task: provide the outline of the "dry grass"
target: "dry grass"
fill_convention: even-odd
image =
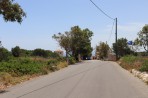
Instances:
[[[58,69],[60,69],[64,68],[68,66],[67,62],[66,61],[64,62],[60,62],[57,66]]]
[[[121,67],[122,67],[130,71],[130,70],[135,69],[139,70],[140,66],[141,67],[142,64],[143,63],[138,60],[131,61],[129,60],[128,62],[125,60],[122,59],[120,60],[121,64],[120,63]]]
[[[124,68],[130,71],[132,69],[134,69],[142,71],[146,71],[147,69],[147,67],[148,57],[143,57],[129,56],[124,56],[126,57],[122,57],[119,62],[120,62],[120,65]]]
[[[38,75],[26,75],[18,77],[13,77],[8,73],[3,72],[1,73],[0,74],[0,90],[2,90],[8,87],[21,83],[34,78],[40,76]]]
[[[43,61],[47,62],[49,59],[48,58],[38,57],[31,57],[30,59],[34,61]]]

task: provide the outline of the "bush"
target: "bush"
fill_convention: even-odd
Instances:
[[[21,56],[25,57],[23,56],[27,57],[25,56],[31,56],[32,52],[31,50],[21,49]]]
[[[49,51],[48,53],[50,58],[60,58],[59,54],[55,53],[56,52]]]
[[[75,64],[76,62],[75,58],[73,57],[69,57],[69,64]]]
[[[48,51],[41,49],[35,49],[32,54],[34,56],[38,56],[47,58],[49,56]]]
[[[64,68],[68,66],[68,63],[65,61],[61,62],[57,65],[58,70],[59,69],[60,69]]]
[[[3,61],[8,61],[9,59],[10,53],[7,49],[3,48],[0,48],[0,62]]]
[[[48,65],[57,65],[58,61],[54,59],[53,60],[49,60],[48,63]]]
[[[139,69],[141,66],[142,59],[141,59],[138,57],[132,55],[129,55],[125,56],[120,59],[121,65],[122,67],[128,70],[135,69],[139,70]]]
[[[131,64],[132,64],[136,61],[141,59],[137,57],[132,55],[128,55],[126,56],[125,56],[121,58],[123,62],[124,62],[130,65]]]
[[[59,61],[52,59],[54,60],[49,60],[47,66],[47,67],[49,70],[54,71],[58,69],[57,66],[59,62]]]
[[[7,72],[14,75],[19,76],[23,75],[27,75],[30,74],[28,75],[37,74],[41,74],[42,71],[41,70],[42,66],[44,66],[44,63],[42,62],[37,62],[37,61],[35,62],[27,58],[23,59],[25,58],[20,58],[22,59],[13,59],[7,62],[1,62],[0,65],[0,72]]]
[[[15,46],[17,47],[11,49],[12,55],[15,57],[20,57],[21,51],[21,50],[19,46]]]
[[[140,69],[140,71],[144,72],[142,71],[144,71],[148,72],[148,60],[145,60],[142,65]]]

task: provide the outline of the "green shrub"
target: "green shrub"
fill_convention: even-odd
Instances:
[[[21,49],[21,56],[24,57],[29,56],[27,57],[31,56],[32,52],[32,50]]]
[[[8,61],[9,59],[10,53],[7,49],[3,48],[0,48],[0,62],[3,61]]]
[[[14,74],[15,72],[15,75],[19,76],[23,75],[27,75],[30,74],[28,75],[37,74],[41,74],[42,71],[41,70],[44,65],[44,63],[30,60],[31,59],[25,58],[26,59],[22,58],[24,59],[16,59],[10,60],[7,62],[1,62],[0,65],[0,72],[7,72],[12,74],[13,73]]]
[[[145,60],[142,65],[140,69],[140,71],[144,71],[148,72],[148,60]]]
[[[58,70],[57,69],[57,64],[60,62],[58,60],[52,59],[54,60],[49,60],[47,66],[47,68],[52,71]]]
[[[17,47],[11,49],[12,55],[15,57],[20,57],[21,51],[21,50],[19,46],[15,46]]]
[[[56,52],[49,51],[48,53],[50,58],[60,58],[59,54],[55,53]]]
[[[75,64],[76,62],[75,58],[73,57],[69,57],[69,64]]]
[[[134,63],[135,61],[140,60],[140,58],[132,55],[129,55],[125,56],[121,58],[123,62],[130,64]]]
[[[35,49],[32,54],[34,56],[38,56],[47,58],[49,56],[48,51],[41,49]]]
[[[48,65],[57,65],[58,61],[54,59],[52,59],[48,61]]]
[[[135,69],[139,70],[141,63],[142,59],[136,56],[130,55],[126,55],[128,56],[125,56],[120,59],[121,64],[121,68],[122,67],[128,70]]]

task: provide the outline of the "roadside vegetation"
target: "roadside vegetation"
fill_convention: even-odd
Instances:
[[[121,64],[120,65],[124,68],[128,70],[130,70],[134,69],[138,70],[142,72],[148,72],[148,58],[147,57],[143,57],[139,56],[127,55],[129,56],[125,56],[120,59]]]
[[[10,50],[12,51],[9,51],[5,48],[2,45],[0,40],[0,89],[4,88],[8,86],[17,84],[37,76],[48,74],[48,73],[56,71],[68,66],[70,64],[74,64],[82,58],[86,57],[86,58],[91,56],[92,49],[91,44],[91,37],[93,36],[93,32],[86,28],[87,29],[82,29],[77,26],[75,26],[71,28],[71,31],[67,32],[66,32],[63,34],[59,33],[59,34],[53,36],[54,39],[58,41],[60,46],[64,49],[66,50],[66,57],[61,57],[60,55],[49,50],[39,49],[30,50],[22,49],[18,46],[15,47]]]
[[[80,61],[81,58],[86,59],[86,58],[90,58],[92,54],[93,48],[91,46],[91,41],[93,34],[94,33],[87,28],[83,29],[82,29],[78,26],[73,26],[75,27],[71,27],[70,31],[67,31],[63,33],[54,34],[52,37],[54,38],[52,39],[55,39],[61,47],[62,48],[66,51],[66,55],[67,59],[69,56],[71,60],[73,57],[75,60]]]
[[[66,58],[59,56],[58,54],[48,50],[39,49],[31,50],[20,49],[20,47],[18,46],[15,47],[11,49],[13,50],[9,51],[3,47],[0,48],[0,89],[1,89],[7,86],[14,85],[16,84],[38,76],[48,74],[48,73],[56,71],[68,66],[67,61],[66,63]],[[72,58],[71,57],[69,64],[74,64],[75,62],[76,61]]]
[[[120,59],[121,65],[122,67],[128,70],[134,69],[138,70],[142,72],[148,72],[148,25],[145,25],[139,33],[138,31],[138,36],[133,43],[132,40],[129,45],[128,45],[126,41],[125,40],[123,44],[120,44],[123,46],[124,44],[129,46],[132,48],[128,48],[128,52],[126,50],[125,52],[121,51],[118,53],[122,55],[118,55],[122,58]],[[142,46],[145,51],[143,52],[138,52]],[[120,53],[128,53],[128,54],[123,55]],[[118,42],[118,45],[121,49],[121,45],[120,47]],[[122,47],[123,49],[120,50],[126,49]]]

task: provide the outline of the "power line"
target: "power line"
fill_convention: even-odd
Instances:
[[[91,0],[90,1],[97,9],[101,11],[104,15],[112,20],[113,20],[115,19],[111,17],[107,14],[98,6]]]
[[[115,26],[115,21],[113,21],[112,28],[111,29],[111,33],[109,37],[108,42],[109,42],[113,32],[114,24]]]

